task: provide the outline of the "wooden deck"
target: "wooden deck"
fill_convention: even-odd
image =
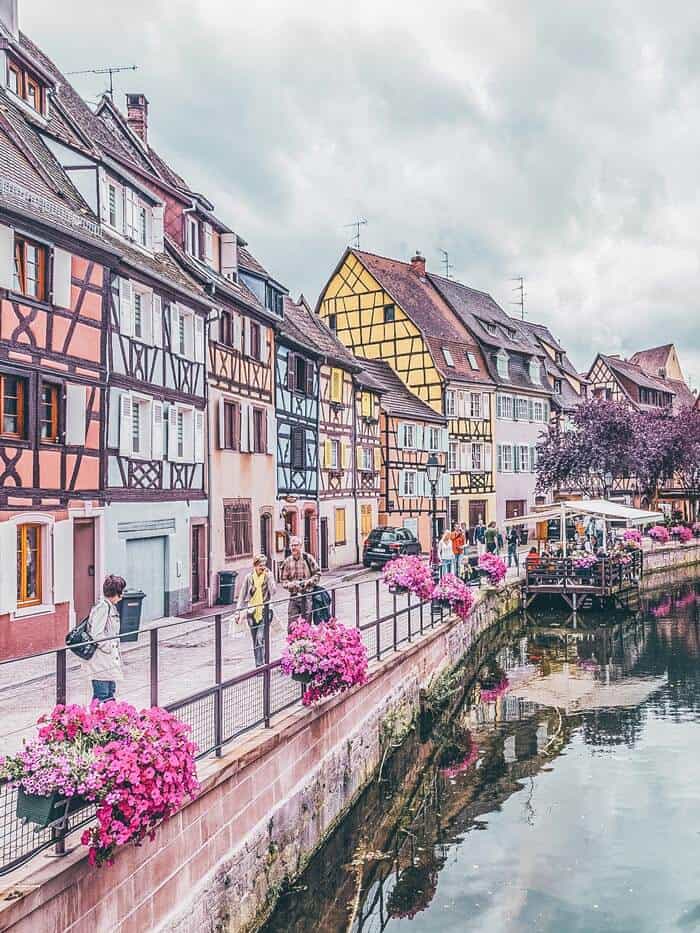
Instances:
[[[629,552],[630,563],[622,563],[618,558],[604,558],[588,571],[576,568],[574,558],[556,558],[548,561],[536,569],[527,572],[524,587],[524,608],[528,609],[539,596],[559,596],[573,612],[585,608],[612,606],[631,609],[638,601],[640,580],[643,574],[643,556],[640,550]]]

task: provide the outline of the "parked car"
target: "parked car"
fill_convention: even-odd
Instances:
[[[406,555],[419,555],[422,551],[421,544],[411,531],[405,528],[379,527],[372,530],[364,542],[363,555],[363,566],[368,567],[375,565],[382,566],[394,557]]]

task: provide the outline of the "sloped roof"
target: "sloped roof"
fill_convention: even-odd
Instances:
[[[333,361],[354,371],[359,371],[360,365],[352,354],[322,320],[311,310],[302,297],[297,303],[287,296],[284,301],[284,315],[298,331],[306,335],[306,340],[312,344],[317,351]]]
[[[696,396],[684,381],[666,378],[665,382],[671,387],[671,391],[675,392],[674,407],[682,408],[683,407],[692,407],[696,401]]]
[[[398,376],[385,361],[358,357],[358,362],[380,387],[382,392],[381,407],[389,415],[437,423],[443,425],[447,423],[445,419],[409,390]]]
[[[660,369],[665,369],[669,355],[673,348],[673,343],[661,346],[635,352],[630,358],[629,362],[639,367],[647,373],[656,376],[658,375]]]
[[[629,361],[623,360],[617,357],[606,356],[601,353],[601,357],[611,370],[639,386],[662,392],[675,392],[674,388],[670,385],[670,381],[653,376],[643,371],[640,367]]]
[[[283,318],[279,330],[280,339],[284,341],[285,338],[299,346],[315,357],[323,357],[323,351],[315,344],[312,336],[308,334],[304,313],[290,296],[283,296]]]
[[[256,258],[251,254],[247,248],[240,246],[238,248],[238,263],[240,268],[246,271],[251,272],[265,278],[271,278],[268,272]]]

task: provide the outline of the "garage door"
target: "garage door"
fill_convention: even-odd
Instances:
[[[146,595],[142,608],[142,622],[160,618],[165,615],[165,559],[166,537],[153,537],[153,538],[135,539],[127,541],[127,589],[132,590],[143,590]]]

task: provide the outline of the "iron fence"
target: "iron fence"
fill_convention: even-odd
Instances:
[[[211,661],[213,665],[213,682],[195,692],[166,703],[165,707],[190,726],[200,759],[211,755],[220,756],[225,745],[258,726],[269,728],[274,716],[299,704],[305,688],[281,672],[280,657],[271,658],[270,614],[265,612],[264,635],[264,663],[230,677],[224,676],[224,628],[226,617],[235,615],[234,607],[189,619],[184,623],[188,632],[203,624],[211,636]],[[337,615],[339,599],[349,595],[349,604],[340,615],[346,619],[351,615],[371,659],[379,660],[446,621],[447,612],[442,605],[416,599],[409,594],[388,593],[380,579],[338,585],[330,591],[332,615]],[[39,853],[53,847],[57,855],[64,854],[66,836],[93,819],[94,807],[72,814],[66,823],[38,830],[16,817],[17,790],[9,783],[0,783],[0,876],[9,873]],[[147,636],[150,704],[158,706],[163,678],[161,660],[164,637],[173,627],[183,627],[183,619],[143,630],[140,637]],[[53,657],[55,687],[53,698],[56,704],[66,704],[68,677],[68,648],[62,648],[0,663],[3,672],[32,659]],[[276,600],[269,604],[274,609],[286,601]],[[369,609],[371,621],[362,621]]]

